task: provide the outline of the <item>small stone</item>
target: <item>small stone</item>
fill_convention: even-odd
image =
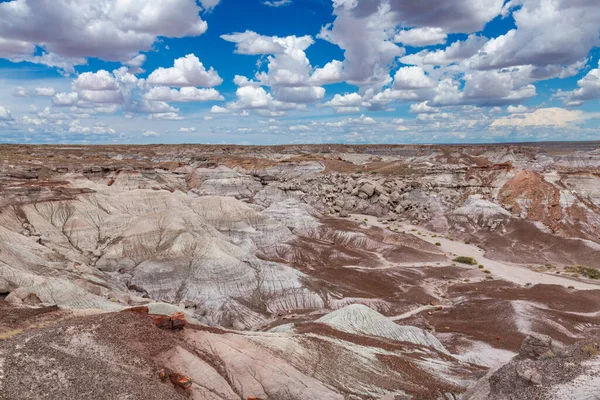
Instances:
[[[192,384],[192,380],[188,377],[182,374],[175,372],[170,374],[170,379],[173,384],[184,389],[188,389]]]

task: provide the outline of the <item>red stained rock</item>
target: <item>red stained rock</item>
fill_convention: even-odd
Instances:
[[[169,329],[169,331],[172,327],[172,325],[170,317],[162,315],[158,315],[153,317],[153,321],[154,325],[161,329]]]
[[[183,329],[187,322],[185,319],[185,315],[184,314],[180,312],[176,312],[171,316],[172,328],[172,329],[176,330]]]
[[[188,377],[182,374],[175,372],[170,374],[170,379],[173,384],[174,385],[180,387],[184,389],[188,389],[192,384],[192,380]]]
[[[148,314],[149,312],[149,308],[146,306],[135,306],[137,307],[133,307],[122,310],[121,312],[133,312],[143,314]]]

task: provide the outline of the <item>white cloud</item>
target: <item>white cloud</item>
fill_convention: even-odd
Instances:
[[[200,0],[200,2],[204,8],[208,11],[210,11],[219,4],[221,0]]]
[[[380,88],[390,82],[389,68],[396,58],[404,54],[405,50],[393,43],[393,30],[396,25],[387,1],[345,1],[335,0],[334,5],[334,14],[336,18],[333,24],[323,27],[318,37],[336,45],[343,49],[345,57],[341,74],[345,80],[362,88]]]
[[[549,126],[566,127],[572,124],[582,123],[591,116],[586,115],[583,111],[577,110],[569,110],[553,107],[555,108],[540,108],[530,113],[522,114],[514,114],[508,117],[503,117],[495,119],[490,126],[495,127],[501,127],[505,126],[516,127],[545,126]]]
[[[401,61],[406,64],[422,65],[435,65],[437,66],[458,63],[473,56],[484,46],[487,41],[487,38],[473,34],[463,41],[457,41],[443,49],[432,51],[428,50],[424,50],[415,54],[408,55],[401,58]]]
[[[29,96],[29,93],[27,89],[23,87],[19,86],[15,88],[13,92],[13,96],[18,97],[25,97]]]
[[[6,121],[12,119],[12,116],[10,110],[2,106],[0,106],[0,120]]]
[[[173,86],[178,87],[193,86],[212,87],[220,85],[223,81],[218,74],[212,67],[207,71],[201,61],[193,54],[188,54],[187,56],[174,60],[174,67],[168,68],[159,68],[152,72],[147,79],[147,83],[156,85]]]
[[[100,70],[96,72],[86,72],[79,75],[73,83],[73,90],[76,91],[82,90],[101,91],[111,91],[118,90],[119,88],[113,75],[105,70]]]
[[[56,90],[54,88],[48,87],[37,87],[39,88],[35,88],[35,90],[36,96],[47,97],[52,97],[56,94]]]
[[[194,127],[182,127],[178,129],[178,132],[189,133],[195,132],[196,130],[196,128]]]
[[[159,112],[155,113],[150,113],[148,119],[155,120],[167,120],[176,121],[185,119],[183,115],[182,115],[177,112]]]
[[[270,1],[264,1],[263,4],[272,7],[279,7],[288,5],[292,4],[292,0],[274,0]]]
[[[287,128],[291,131],[308,131],[312,130],[311,128],[305,125],[292,125],[294,126],[290,126]]]
[[[217,114],[226,114],[231,112],[231,111],[224,107],[218,106],[219,105],[215,105],[211,107],[210,112],[210,113]]]
[[[565,105],[570,106],[580,106],[586,101],[600,99],[600,62],[599,60],[598,68],[590,70],[584,77],[577,82],[578,89],[568,92],[561,92],[557,94],[558,97],[562,97]]]
[[[285,42],[284,38],[264,36],[252,31],[246,31],[230,34],[222,35],[221,38],[225,40],[236,44],[236,48],[235,52],[239,54],[251,55],[274,54],[283,52]],[[304,37],[306,41],[312,41],[309,35],[308,37]]]
[[[52,102],[55,106],[71,106],[75,105],[78,101],[78,94],[74,92],[70,92],[72,93],[58,93],[53,97]]]
[[[320,68],[316,68],[312,74],[310,78],[310,82],[316,85],[321,85],[325,84],[341,82],[343,79],[343,61],[333,60]]]
[[[342,127],[348,125],[375,125],[377,122],[371,117],[367,116],[363,114],[357,118],[348,118],[340,121],[334,122],[328,122],[323,125],[333,127]]]
[[[347,107],[360,106],[363,100],[360,94],[355,92],[353,93],[347,93],[343,95],[337,94],[334,95],[333,99],[325,103],[325,105],[335,107]]]
[[[155,131],[150,130],[146,130],[141,134],[145,137],[157,137],[161,135]]]
[[[150,50],[158,37],[178,38],[188,36],[198,36],[206,31],[208,25],[199,16],[200,9],[195,0],[104,0],[100,3],[90,0],[79,0],[75,2],[68,0],[39,1],[27,0],[16,0],[0,3],[0,57],[57,66],[72,73],[72,64],[84,64],[87,57],[97,57],[104,60],[119,61],[129,60],[139,52]],[[35,45],[44,47],[47,53],[41,56],[34,56]]]
[[[430,77],[426,75],[422,68],[418,66],[401,67],[396,73],[394,77],[393,88],[399,90],[406,90],[428,88],[435,86],[435,82]]]
[[[139,54],[137,55],[131,59],[123,63],[125,65],[129,67],[129,72],[133,73],[131,74],[136,74],[145,72],[145,70],[141,68],[142,66],[145,62],[147,58],[145,54]]]
[[[528,109],[527,107],[522,105],[514,106],[513,107],[512,105],[507,107],[507,112],[511,114],[524,113],[528,111]]]
[[[147,100],[154,101],[179,102],[196,102],[213,100],[217,101],[220,100],[224,100],[224,98],[218,91],[213,88],[203,88],[201,89],[193,87],[183,87],[178,90],[163,86],[159,87],[154,87],[144,94],[143,98]]]
[[[256,73],[256,82],[237,75],[233,81],[241,87],[264,85],[272,88],[271,93],[274,99],[286,103],[311,103],[323,99],[325,90],[315,78],[311,77],[312,69],[310,62],[306,56],[305,50],[315,42],[311,36],[289,36],[285,37],[269,36],[263,36],[251,31],[236,33],[221,36],[224,40],[236,43],[236,53],[250,55],[274,54],[268,57],[267,72]],[[322,77],[328,73],[329,72],[321,72]]]
[[[402,30],[395,36],[394,41],[397,43],[401,43],[406,46],[423,47],[432,45],[445,44],[447,37],[447,33],[444,32],[442,28],[423,27],[406,30]]]
[[[593,0],[566,1],[512,0],[507,5],[506,10],[513,9],[512,14],[516,27],[505,34],[490,40],[482,49],[478,56],[472,60],[473,67],[480,69],[501,68],[518,65],[532,65],[540,68],[539,75],[553,75],[547,71],[553,66],[560,72],[562,66],[566,66],[578,63],[586,57],[592,48],[600,45],[600,36],[597,30],[600,25],[600,14],[598,10],[598,2]]]

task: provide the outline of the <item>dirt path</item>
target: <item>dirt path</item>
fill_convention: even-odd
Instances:
[[[409,224],[400,224],[399,226],[402,230],[430,243],[440,242],[440,249],[448,255],[449,261],[456,256],[453,255],[473,257],[488,270],[492,272],[492,276],[511,282],[522,285],[529,284],[546,284],[561,285],[567,287],[572,286],[576,289],[581,290],[596,290],[600,289],[600,285],[582,282],[558,276],[536,272],[522,265],[515,264],[492,260],[485,257],[485,251],[473,245],[450,240],[442,237],[431,237],[434,233],[422,227]],[[386,230],[386,225],[378,221],[375,217],[366,215],[352,214],[351,217],[360,221],[369,226],[375,226]],[[419,231],[424,235],[418,235]]]

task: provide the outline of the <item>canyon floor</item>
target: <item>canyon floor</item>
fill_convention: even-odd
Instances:
[[[0,399],[338,399],[597,399],[600,381],[600,142],[487,145],[296,145],[261,147],[216,145],[86,146],[54,145],[48,146],[0,145]]]

